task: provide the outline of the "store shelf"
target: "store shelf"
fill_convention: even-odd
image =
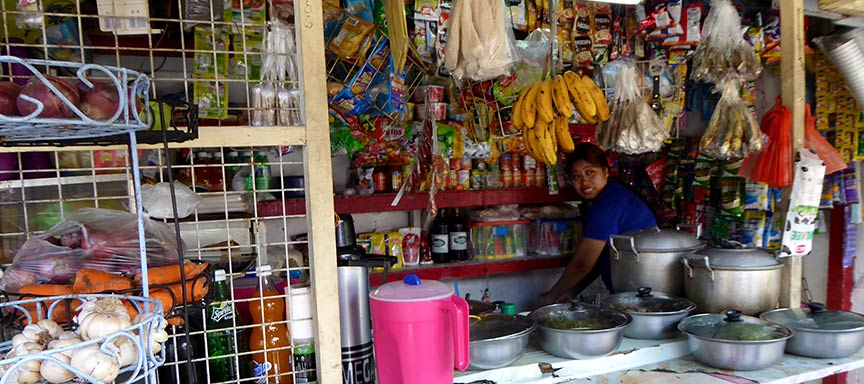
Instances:
[[[503,274],[564,267],[570,256],[538,256],[499,260],[476,260],[443,264],[424,265],[414,268],[406,268],[394,271],[390,271],[387,275],[387,282],[400,281],[409,273],[414,273],[422,279],[431,280],[450,279]],[[382,285],[383,273],[371,273],[370,278],[370,286],[377,286]]]
[[[436,196],[437,208],[475,207],[514,204],[532,204],[555,203],[573,201],[577,199],[576,193],[569,189],[560,191],[558,195],[550,195],[547,188],[520,188],[516,189],[481,190],[469,191],[441,191]],[[391,205],[396,194],[388,193],[367,196],[340,196],[334,197],[335,210],[339,213],[363,213],[393,211],[418,210],[428,208],[428,193],[419,193],[411,197],[403,197],[397,206]],[[262,216],[305,215],[305,200],[301,198],[293,198],[282,201],[276,200],[266,201],[258,203],[258,215]]]

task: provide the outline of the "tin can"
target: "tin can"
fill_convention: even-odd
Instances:
[[[469,158],[461,158],[459,161],[459,167],[458,169],[468,170],[472,169],[472,160]]]
[[[403,180],[403,175],[401,169],[397,168],[391,170],[391,190],[394,192],[398,192],[402,188]]]
[[[522,171],[520,168],[517,167],[512,170],[513,174],[513,187],[518,188],[524,187],[525,186],[523,178]]]
[[[501,156],[500,161],[500,168],[502,171],[505,170],[512,170],[512,156],[510,153],[506,153]]]
[[[542,165],[538,163],[538,167],[536,169],[535,181],[534,186],[537,187],[542,187],[546,186],[546,171],[545,166]]]
[[[482,170],[486,170],[487,166],[484,160],[482,159],[474,159],[473,162],[473,169]]]
[[[445,189],[455,189],[458,184],[457,170],[452,169],[448,171],[447,179],[447,183],[446,184]]]
[[[374,191],[377,192],[385,192],[388,186],[387,181],[387,173],[382,170],[377,170],[373,173]]]
[[[522,158],[523,158],[520,154],[516,153],[512,154],[511,166],[514,170],[520,168],[524,169],[522,166]]]
[[[458,158],[451,158],[449,162],[450,169],[452,170],[456,170],[460,169],[460,165],[459,160]]]
[[[512,188],[513,186],[513,170],[511,169],[502,169],[501,172],[502,177],[502,181],[504,188]]]
[[[538,165],[537,161],[532,157],[527,155],[523,157],[523,169],[536,169]]]
[[[466,169],[461,169],[457,171],[457,177],[458,181],[455,189],[460,190],[465,190],[470,189],[471,185],[471,177],[470,170]]]
[[[537,177],[536,169],[532,168],[529,168],[524,170],[524,178],[525,182],[524,185],[527,186],[532,187],[536,185],[536,175]]]
[[[477,190],[484,189],[485,181],[485,172],[486,171],[482,170],[475,169],[470,171],[471,178],[470,183],[470,188],[473,190]]]

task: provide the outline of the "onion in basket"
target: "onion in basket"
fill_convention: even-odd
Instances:
[[[32,76],[28,82],[22,89],[16,102],[18,111],[21,115],[26,116],[36,111],[37,105],[20,97],[25,95],[38,100],[44,104],[44,108],[38,117],[45,118],[69,118],[74,116],[74,112],[63,102],[59,96],[54,94],[38,77]],[[73,105],[77,105],[79,101],[79,92],[72,84],[67,81],[54,76],[44,75]]]

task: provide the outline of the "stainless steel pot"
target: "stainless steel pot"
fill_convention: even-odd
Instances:
[[[794,308],[779,309],[761,314],[761,318],[787,327],[795,331],[795,335],[786,344],[786,352],[802,356],[817,358],[844,358],[856,353],[864,346],[864,315],[852,312],[828,310],[820,303],[809,303],[808,309]]]
[[[615,351],[623,340],[623,330],[632,322],[632,318],[626,313],[594,305],[586,304],[575,301],[570,304],[556,304],[543,307],[532,312],[530,317],[536,321],[541,345],[545,352],[564,358],[579,359],[585,359],[605,356]],[[566,324],[573,324],[572,328]]]
[[[615,294],[602,299],[602,305],[627,313],[632,317],[633,321],[624,331],[624,336],[637,339],[663,339],[674,338],[680,334],[677,326],[680,321],[689,315],[696,305],[689,300],[655,292],[649,287],[641,287],[635,292],[627,292]]]
[[[776,308],[779,300],[782,268],[783,264],[769,253],[755,249],[723,249],[711,248],[683,258],[685,276],[684,280],[685,296],[696,304],[699,313],[715,313],[727,309],[734,309],[748,315],[755,315]]]
[[[705,314],[688,317],[679,323],[679,329],[687,334],[689,348],[697,361],[716,368],[743,371],[760,370],[771,366],[782,359],[787,341],[794,334],[788,328],[753,317],[743,315],[738,311],[725,311],[725,316],[721,314]]]
[[[482,370],[500,368],[510,365],[523,355],[528,343],[530,335],[536,327],[536,323],[531,319],[525,316],[518,316],[494,314],[486,314],[478,316],[472,316],[470,326],[470,361],[469,369],[476,370]]]
[[[696,237],[686,232],[671,230],[662,230],[654,228],[621,235],[610,235],[612,291],[617,292],[634,291],[641,287],[649,286],[658,291],[679,296],[684,295],[683,274],[680,267],[680,262],[683,255],[690,254],[703,248],[704,244],[698,240],[698,228]]]

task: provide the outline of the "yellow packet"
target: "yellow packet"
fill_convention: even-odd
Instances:
[[[345,19],[339,32],[331,41],[328,47],[334,53],[343,58],[351,58],[359,51],[362,44],[366,38],[374,29],[374,25],[358,17],[352,15]]]

